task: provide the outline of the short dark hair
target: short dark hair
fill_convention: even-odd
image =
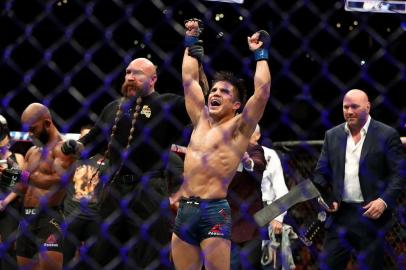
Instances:
[[[244,80],[235,76],[232,72],[226,71],[218,71],[220,72],[216,72],[213,79],[212,84],[213,85],[217,82],[222,81],[226,81],[233,85],[236,90],[237,94],[237,98],[241,105],[240,110],[239,108],[238,112],[241,112],[245,104],[246,100],[246,89]]]

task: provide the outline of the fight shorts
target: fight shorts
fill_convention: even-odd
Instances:
[[[218,237],[226,239],[230,239],[231,235],[231,228],[232,224],[230,207],[226,199],[201,199],[198,197],[191,197],[189,198],[181,198],[178,211],[175,222],[174,232],[179,238],[188,243],[194,245],[199,246],[200,242],[207,238]]]
[[[23,208],[23,218],[21,219],[18,231],[18,236],[16,244],[16,252],[18,256],[29,258],[34,258],[39,252],[50,251],[62,252],[63,244],[63,235],[61,229],[61,224],[63,220],[63,215],[61,209],[56,207],[51,207],[47,209],[31,208]]]

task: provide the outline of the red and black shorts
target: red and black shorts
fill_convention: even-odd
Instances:
[[[230,207],[226,199],[203,199],[196,197],[192,197],[190,198],[183,198],[181,199],[175,223],[174,233],[181,239],[193,245],[199,246],[200,242],[207,238],[218,237],[228,239],[230,239],[231,233],[231,212]]]
[[[23,208],[23,217],[20,222],[17,241],[16,244],[16,250],[17,256],[32,258],[43,252],[50,251],[62,252],[63,244],[63,235],[61,229],[61,224],[63,220],[63,215],[60,208],[53,207],[45,209],[33,208]]]

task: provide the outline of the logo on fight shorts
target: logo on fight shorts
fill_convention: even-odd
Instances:
[[[57,240],[56,236],[54,234],[50,234],[52,235],[49,235],[44,244],[45,247],[57,247],[59,246]]]
[[[51,224],[56,228],[59,230],[57,231],[61,231],[61,229],[59,223],[54,219],[56,218],[52,218],[49,222]]]
[[[227,212],[223,209],[221,209],[218,213],[222,216],[223,216],[224,219],[227,219],[228,217],[228,216]]]
[[[222,225],[223,224],[217,224],[213,226],[208,233],[208,235],[215,236],[224,236],[224,234],[221,229]]]
[[[37,210],[33,208],[26,208],[25,211],[25,215],[35,215],[37,214]]]
[[[152,117],[151,116],[151,110],[148,105],[144,105],[141,111],[141,115],[143,114],[148,118]]]

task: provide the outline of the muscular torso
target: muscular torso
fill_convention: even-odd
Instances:
[[[28,186],[24,198],[24,207],[39,207],[41,204],[50,207],[60,206],[64,198],[67,185],[66,180],[71,178],[64,174],[70,172],[66,170],[73,161],[73,160],[68,157],[63,155],[60,151],[60,142],[48,151],[43,148],[34,147],[30,149],[26,156],[26,162],[27,170],[30,171],[30,176]]]
[[[225,198],[227,194],[227,190],[230,183],[240,162],[241,158],[247,147],[249,138],[242,135],[239,129],[239,124],[241,119],[237,116],[224,123],[217,125],[212,125],[210,119],[206,110],[202,114],[192,134],[190,142],[186,152],[184,167],[184,181],[181,195],[186,197],[197,196],[207,199]]]

